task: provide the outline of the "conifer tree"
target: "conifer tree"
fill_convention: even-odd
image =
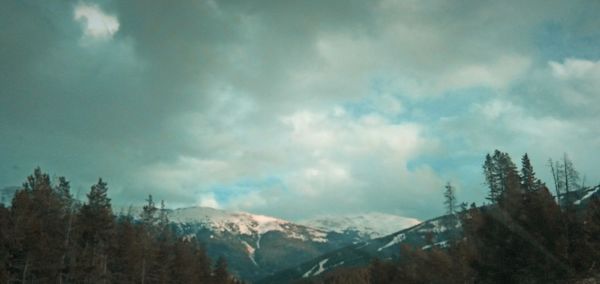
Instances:
[[[449,181],[445,186],[444,197],[445,199],[444,204],[446,207],[446,214],[451,215],[455,213],[456,211],[456,207],[457,201],[455,195],[455,190]]]
[[[522,165],[521,168],[521,176],[520,176],[523,189],[526,192],[531,192],[536,190],[537,188],[537,180],[535,176],[535,173],[532,166],[528,156],[527,154],[528,153],[524,154],[521,160]]]
[[[156,224],[157,219],[156,214],[158,210],[152,196],[150,194],[146,200],[147,204],[143,206],[142,211],[140,215],[140,217],[142,221],[145,225],[150,227]]]
[[[596,260],[600,259],[600,197],[596,196],[593,196],[591,202],[589,203],[585,213],[585,220],[584,218],[586,240],[590,247],[591,257]],[[600,271],[600,267],[594,267],[596,271]]]
[[[10,273],[8,269],[8,263],[11,257],[10,252],[10,245],[12,234],[11,226],[10,221],[10,213],[9,209],[5,207],[3,203],[0,203],[0,283],[9,283],[10,278]]]
[[[34,172],[14,195],[11,206],[7,208],[0,204],[0,283],[209,283],[214,280],[211,274],[211,264],[204,250],[197,244],[197,240],[185,240],[177,238],[168,225],[168,220],[163,201],[158,218],[154,217],[148,220],[159,220],[148,224],[136,223],[130,215],[116,218],[112,215],[111,202],[107,195],[108,185],[101,179],[92,187],[87,195],[88,199],[81,207],[73,206],[76,202],[71,196],[69,182],[64,177],[59,178],[56,185],[51,185],[49,176],[36,167]],[[228,283],[237,283],[228,273],[224,259],[215,269],[215,274]],[[157,210],[150,197],[148,212]]]
[[[223,283],[225,284],[230,283],[230,277],[227,271],[227,263],[224,257],[219,257],[217,260],[213,273],[213,279],[214,283]]]
[[[110,199],[107,195],[108,188],[106,183],[100,178],[97,184],[93,185],[87,195],[88,201],[82,207],[78,217],[79,241],[80,246],[77,263],[78,267],[75,277],[75,282],[85,282],[106,283],[108,276],[108,251],[113,231],[113,226],[114,222],[112,212]]]
[[[492,158],[489,153],[486,155],[483,167],[485,180],[488,186],[489,192],[488,196],[486,197],[489,201],[493,203],[497,202],[500,194],[500,190],[498,181],[497,172],[497,167],[495,162]]]
[[[490,191],[487,198],[489,200],[493,203],[498,203],[504,199],[505,199],[505,194],[508,189],[517,189],[517,187],[520,183],[520,179],[515,165],[508,154],[495,149],[493,156],[488,155],[487,153],[483,167],[485,179]]]

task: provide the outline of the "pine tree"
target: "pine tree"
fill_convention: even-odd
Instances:
[[[100,177],[98,183],[92,186],[90,192],[87,194],[88,202],[85,207],[89,208],[89,210],[96,212],[100,212],[111,211],[110,198],[107,197],[107,192],[108,190],[107,183],[102,180]]]
[[[159,228],[161,228],[161,230],[165,230],[169,223],[168,214],[168,213],[167,209],[166,209],[164,200],[161,200],[161,205],[159,210],[158,223]]]
[[[97,184],[93,185],[87,195],[88,201],[82,207],[78,217],[79,241],[80,248],[77,262],[78,266],[74,281],[77,282],[86,282],[105,283],[108,279],[108,250],[112,240],[113,226],[114,222],[112,212],[111,203],[107,195],[108,188],[106,183],[100,178]]]
[[[455,213],[457,201],[455,195],[455,190],[449,181],[445,186],[444,197],[445,199],[444,204],[446,207],[446,214],[450,215]]]
[[[152,196],[150,194],[146,200],[147,204],[143,206],[143,209],[141,213],[140,212],[140,217],[143,223],[147,226],[151,227],[156,224],[157,220],[156,214],[158,210]]]
[[[585,213],[585,218],[584,222],[585,226],[585,232],[586,240],[589,245],[592,259],[600,260],[600,197],[594,196],[588,206]],[[600,268],[597,263],[596,265],[597,266],[593,267],[596,272],[600,272]]]
[[[57,195],[61,201],[64,208],[70,211],[71,207],[72,207],[74,202],[73,197],[70,191],[70,183],[66,178],[61,176],[58,180],[58,184],[55,189],[55,191]]]
[[[395,278],[397,277],[396,272],[397,269],[390,263],[385,262],[375,257],[371,262],[369,266],[369,283],[374,284],[379,284],[394,283]],[[409,269],[405,269],[404,275],[410,277],[413,273]],[[417,259],[414,257],[410,259]],[[400,282],[405,282],[404,280]]]
[[[498,182],[497,171],[497,167],[495,162],[492,158],[489,153],[486,155],[483,167],[485,180],[487,185],[489,189],[489,193],[487,197],[486,197],[489,201],[493,203],[497,202],[500,194],[500,190]]]
[[[488,155],[487,153],[483,167],[485,179],[490,191],[487,198],[489,200],[493,203],[498,203],[504,199],[505,192],[509,189],[513,189],[521,182],[515,165],[508,154],[495,149],[493,156]]]
[[[64,177],[59,178],[57,185],[53,186],[48,175],[36,168],[34,172],[14,195],[11,206],[7,208],[0,204],[0,283],[209,283],[213,281],[210,261],[195,239],[191,240],[177,239],[169,226],[163,201],[157,222],[151,222],[147,225],[134,222],[130,215],[114,218],[107,192],[107,184],[100,179],[97,184],[93,185],[87,195],[88,199],[81,207],[74,206],[75,202],[71,197],[69,183]],[[224,260],[216,265],[214,276],[228,283],[238,283],[227,273],[227,266]],[[154,202],[150,202],[149,211],[155,210]],[[147,266],[143,267],[144,259]]]
[[[213,273],[213,282],[216,283],[223,283],[225,284],[230,282],[230,277],[227,271],[227,263],[224,257],[219,257],[215,265],[215,267]]]
[[[61,271],[58,282],[62,283],[66,280],[65,278],[68,273],[68,264],[72,259],[74,255],[74,251],[71,246],[71,242],[74,218],[75,217],[74,210],[75,201],[70,191],[70,183],[66,178],[61,176],[58,180],[58,184],[55,188],[56,194],[61,203],[63,214],[62,218],[63,218],[64,237],[63,244],[65,248],[60,261]]]
[[[575,169],[572,162],[565,152],[563,156],[563,173],[566,193],[568,194],[573,191],[576,191],[580,189],[580,185],[579,183],[580,179],[578,171],[576,170]]]
[[[8,264],[11,256],[10,251],[10,243],[13,236],[12,233],[10,221],[10,213],[9,209],[5,207],[3,203],[0,203],[0,283],[9,283],[9,279],[12,278],[8,269]]]
[[[527,154],[524,154],[521,160],[522,165],[521,170],[521,176],[520,176],[523,189],[526,192],[531,192],[536,190],[537,188],[537,180],[535,176],[535,173],[531,164],[529,158]]]

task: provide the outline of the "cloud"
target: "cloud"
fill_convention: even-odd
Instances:
[[[554,75],[558,78],[563,80],[568,79],[597,79],[600,75],[600,61],[594,61],[571,58],[567,58],[564,63],[560,63],[552,61],[549,62],[549,64],[552,69]]]
[[[594,111],[600,110],[598,106],[600,102],[600,61],[594,61],[572,58],[566,58],[563,63],[552,61],[548,63],[551,69],[553,77],[557,79],[561,89],[561,95],[567,104],[582,106],[586,108],[593,108]]]
[[[105,14],[97,5],[80,4],[74,8],[74,18],[86,26],[84,30],[85,35],[94,38],[105,38],[112,37],[119,29],[119,22],[117,18],[113,16]]]
[[[221,207],[220,206],[214,195],[215,194],[205,194],[201,196],[200,201],[197,205],[199,206],[206,207],[214,208],[218,209]]]
[[[421,218],[441,213],[440,189],[446,179],[462,181],[461,200],[477,200],[482,196],[479,163],[484,153],[497,148],[516,154],[532,150],[540,161],[567,150],[584,171],[594,169],[593,160],[585,151],[598,146],[598,53],[596,48],[598,19],[590,1],[562,2],[535,1],[502,3],[468,1],[459,3],[440,1],[343,1],[282,3],[278,1],[110,1],[5,2],[0,10],[0,34],[3,44],[0,50],[0,128],[7,141],[0,144],[0,184],[18,184],[37,165],[71,178],[83,193],[100,176],[108,180],[114,202],[141,202],[148,193],[177,205],[209,204],[294,218],[320,213],[345,213],[359,210],[398,213]]]

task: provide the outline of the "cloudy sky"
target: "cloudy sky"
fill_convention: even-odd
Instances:
[[[550,182],[546,159],[568,153],[589,183],[600,183],[598,152],[600,143],[600,1],[425,1],[411,0],[387,1],[235,1],[197,0],[167,1],[46,1],[10,0],[0,3],[0,186],[19,185],[36,165],[56,176],[67,175],[81,198],[99,176],[108,181],[114,205],[141,203],[149,192],[172,207],[199,205],[254,212],[296,220],[317,215],[376,211],[420,218],[434,217],[442,212],[442,185],[449,180],[457,186],[459,200],[480,202],[485,195],[480,168],[485,154],[497,148],[510,153],[515,161],[527,151],[540,177]]]

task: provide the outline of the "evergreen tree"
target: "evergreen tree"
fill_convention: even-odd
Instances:
[[[145,225],[150,227],[156,224],[157,220],[156,214],[158,210],[152,196],[150,194],[146,200],[147,204],[143,206],[143,209],[140,215],[142,221]]]
[[[487,197],[486,197],[489,201],[493,203],[497,202],[500,195],[500,188],[497,173],[497,167],[496,162],[489,153],[486,155],[483,167],[485,180],[487,185],[489,189],[489,193]]]
[[[104,283],[108,281],[108,253],[109,247],[112,241],[113,226],[114,222],[112,212],[110,200],[107,196],[108,189],[107,184],[100,178],[97,184],[92,186],[87,196],[88,201],[82,207],[77,219],[78,223],[78,243],[81,247],[78,251],[76,272],[73,274],[75,282],[83,282]]]
[[[100,179],[97,184],[93,185],[87,195],[88,199],[81,207],[75,206],[76,202],[71,196],[69,183],[64,177],[59,178],[57,184],[53,186],[48,175],[36,168],[34,172],[14,195],[11,206],[7,208],[0,204],[0,283],[208,283],[215,280],[211,273],[211,264],[204,250],[197,244],[197,240],[188,240],[178,239],[168,225],[167,212],[162,202],[158,222],[136,223],[130,215],[116,218],[112,215],[110,200],[107,196],[108,185]],[[216,265],[215,274],[216,279],[225,279],[226,283],[238,283],[228,274],[225,260]],[[157,211],[153,201],[149,200],[148,212]]]
[[[591,255],[591,259],[600,260],[600,197],[596,196],[593,196],[591,201],[588,206],[585,212],[585,220],[584,218],[586,242],[589,244]],[[600,272],[600,266],[596,263],[593,268],[595,272]]]
[[[369,268],[369,283],[374,284],[379,284],[394,283],[394,279],[398,277],[396,274],[396,268],[392,265],[377,258],[376,258],[371,261]],[[405,271],[404,275],[406,276],[411,274]]]
[[[519,188],[514,186],[520,184],[520,179],[518,174],[516,165],[512,161],[508,154],[495,149],[493,156],[486,155],[483,167],[485,179],[489,189],[489,193],[487,199],[494,203],[499,203],[506,199],[506,190],[519,190]]]
[[[70,191],[70,183],[66,178],[61,176],[58,180],[58,184],[55,189],[56,193],[61,201],[64,208],[70,211],[72,206],[74,202],[73,197]]]
[[[529,158],[527,154],[524,154],[521,160],[522,165],[521,168],[521,177],[520,175],[522,187],[525,192],[531,192],[536,190],[537,188],[537,180],[535,176],[535,173],[531,164]]]
[[[446,207],[446,213],[449,215],[454,214],[456,210],[456,203],[457,203],[455,195],[455,190],[449,181],[445,186],[444,197],[445,199],[444,204]]]
[[[214,284],[221,283],[225,284],[230,283],[230,277],[227,271],[227,263],[224,257],[219,257],[217,260],[213,273],[213,280]]]
[[[3,203],[0,203],[0,283],[9,283],[11,276],[8,268],[8,264],[11,256],[10,251],[10,245],[12,234],[11,226],[10,221],[10,213],[9,209],[5,207]]]
[[[579,185],[580,179],[579,172],[575,169],[572,162],[565,152],[563,156],[563,166],[562,168],[564,180],[565,192],[568,194],[573,191],[576,191],[580,189],[580,183]]]

